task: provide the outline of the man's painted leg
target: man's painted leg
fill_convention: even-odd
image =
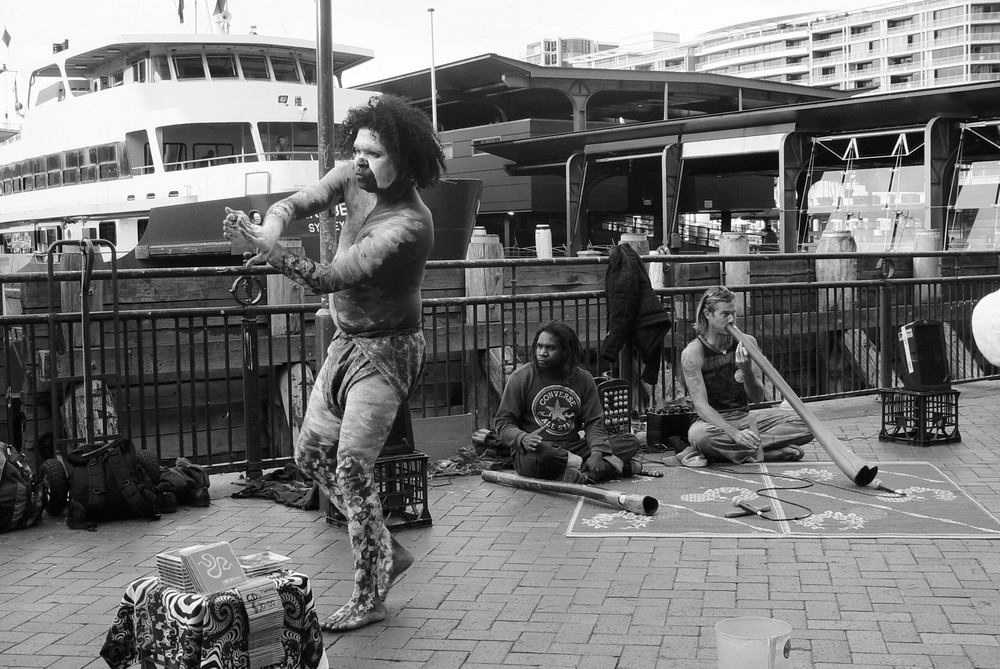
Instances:
[[[346,515],[355,568],[355,582],[354,591],[349,601],[320,624],[325,631],[340,632],[354,630],[385,619],[387,611],[379,597],[378,582],[378,563],[380,548],[380,527],[384,527],[381,517],[381,508],[371,473],[365,471],[361,461],[348,456],[337,466],[337,479],[346,504]]]

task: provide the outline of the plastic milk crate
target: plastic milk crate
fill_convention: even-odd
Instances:
[[[882,408],[882,427],[879,437],[879,441],[894,441],[924,445],[953,442],[961,440],[958,425],[958,397],[960,393],[956,390],[920,391],[901,389],[881,390]]]
[[[374,478],[378,488],[386,524],[390,531],[414,527],[430,526],[432,522],[428,506],[428,480],[427,471],[428,455],[413,451],[402,455],[381,456],[376,460]],[[328,524],[337,525],[346,528],[346,520],[331,502],[328,508],[326,519]]]

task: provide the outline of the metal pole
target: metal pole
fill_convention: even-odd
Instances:
[[[320,179],[335,165],[334,77],[331,0],[317,0],[317,63],[318,97],[318,165]],[[322,366],[326,356],[326,352],[333,335],[334,328],[328,294],[321,296],[321,304],[316,316],[316,358],[318,366]],[[320,263],[327,264],[332,262],[337,246],[337,233],[335,220],[329,209],[319,213]]]
[[[437,103],[436,71],[435,64],[434,25],[434,7],[426,9],[430,15],[430,31],[431,53],[431,65],[430,69],[431,91],[432,122],[435,132],[439,130],[438,126]]]

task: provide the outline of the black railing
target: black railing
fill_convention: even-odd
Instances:
[[[81,274],[71,270],[0,275],[0,289],[26,312],[2,315],[3,368],[0,377],[6,391],[6,439],[22,447],[38,462],[55,454],[46,433],[78,438],[81,386],[84,364],[100,382],[91,391],[118,421],[98,424],[103,431],[118,430],[169,463],[182,456],[214,470],[243,469],[253,472],[288,462],[318,356],[314,324],[318,304],[236,303],[225,287],[244,274],[270,280],[269,270],[230,267],[107,271],[94,270],[93,282],[115,281],[123,302],[117,309],[95,304],[84,319],[80,311],[49,312],[43,299],[52,280],[64,297],[80,290]],[[766,258],[794,280],[731,286],[742,304],[741,328],[758,339],[762,352],[804,400],[868,393],[896,385],[896,337],[900,325],[923,319],[940,321],[946,330],[947,356],[953,382],[997,377],[1000,372],[978,354],[970,327],[972,308],[981,297],[1000,288],[1000,274],[983,271],[980,275],[900,278],[878,270],[859,280],[815,282],[802,267],[818,258],[795,254]],[[564,320],[579,333],[585,352],[584,365],[597,376],[638,377],[628,349],[608,363],[601,355],[609,320],[603,281],[606,258],[433,262],[427,270],[453,279],[426,282],[424,309],[427,367],[409,406],[414,419],[471,413],[475,427],[490,426],[507,373],[528,360],[535,330],[550,320]],[[635,411],[685,395],[679,367],[680,351],[692,339],[696,305],[705,285],[733,278],[725,263],[746,260],[743,256],[666,257],[674,286],[656,290],[675,325],[665,337],[661,371],[652,398],[636,387]],[[457,269],[503,272],[503,295],[466,296]],[[537,293],[540,280],[569,269],[579,283]],[[80,348],[83,327],[93,328],[90,351]],[[164,296],[173,291],[185,293],[172,307]],[[121,344],[113,345],[116,324]],[[782,399],[769,387],[771,401]]]

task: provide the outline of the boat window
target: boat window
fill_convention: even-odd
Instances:
[[[220,54],[216,55],[208,55],[206,58],[209,73],[212,79],[236,78],[237,74],[235,60],[234,56],[230,54]]]
[[[202,167],[233,163],[233,146],[230,144],[214,143],[197,143],[193,145],[194,167]]]
[[[103,221],[98,224],[98,238],[108,241],[113,245],[117,245],[117,230],[115,221]]]
[[[205,79],[205,73],[202,60],[201,55],[179,55],[173,57],[174,67],[177,73],[178,80],[199,79]]]
[[[248,80],[265,80],[270,79],[265,56],[251,55],[244,54],[240,56],[240,63],[243,73],[243,77]]]
[[[186,146],[182,143],[164,142],[164,153],[163,160],[166,171],[175,171],[181,169],[183,163],[186,159]]]
[[[313,85],[317,83],[316,72],[316,63],[313,61],[309,61],[302,59],[300,63],[302,70],[304,81],[305,84]]]
[[[141,240],[148,226],[149,222],[149,218],[141,218],[137,220],[137,240]]]
[[[35,240],[35,250],[38,252],[47,252],[50,246],[61,239],[62,235],[61,229],[56,227],[48,227],[44,228],[37,228],[34,234]]]
[[[33,170],[31,161],[25,161],[21,163],[22,171],[22,190],[28,191],[33,189]]]
[[[153,82],[171,80],[172,78],[169,66],[168,59],[164,56],[158,55],[151,58],[152,72]]]
[[[34,177],[34,189],[43,189],[46,187],[47,179],[45,168],[44,158],[39,157],[34,159],[32,162]]]
[[[278,57],[271,56],[271,62],[276,80],[284,82],[298,82],[299,78],[294,59],[290,58]]]
[[[132,72],[132,81],[136,83],[145,83],[147,80],[147,60],[141,60],[131,64]]]
[[[72,150],[64,152],[64,162],[65,168],[63,172],[63,183],[68,185],[78,183],[79,179],[79,167],[82,161],[82,150]]]
[[[99,176],[100,180],[118,179],[119,171],[119,166],[117,160],[117,147],[113,144],[98,146]]]
[[[124,84],[124,70],[118,70],[111,75],[111,86],[114,87],[120,86]]]
[[[316,160],[318,155],[318,145],[317,124],[308,122],[276,123],[263,122],[258,124],[258,128],[263,144],[264,150],[270,160]]]
[[[12,183],[13,192],[16,193],[21,192],[22,188],[22,172],[20,163],[15,163],[12,167],[13,176]]]

